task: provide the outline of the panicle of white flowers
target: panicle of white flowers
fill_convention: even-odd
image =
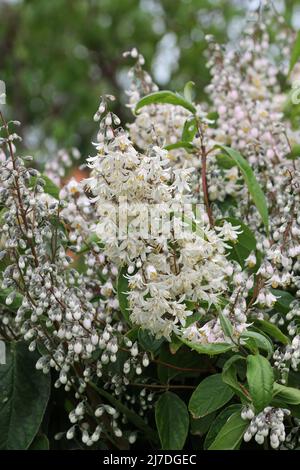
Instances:
[[[117,273],[116,268],[107,262],[97,243],[89,239],[93,222],[94,209],[87,201],[83,188],[73,180],[60,192],[65,201],[57,200],[45,193],[45,181],[38,171],[24,165],[32,159],[18,157],[14,143],[18,136],[10,133],[11,122],[0,128],[4,135],[0,140],[5,151],[1,154],[0,171],[0,203],[3,208],[1,215],[3,221],[1,243],[1,259],[5,261],[7,267],[3,270],[1,287],[7,294],[5,307],[1,306],[1,321],[0,330],[5,338],[18,339],[22,337],[28,342],[30,352],[38,349],[41,355],[36,364],[36,368],[47,374],[52,367],[56,371],[57,379],[54,385],[73,392],[75,408],[70,414],[70,420],[73,425],[66,435],[68,439],[74,438],[75,432],[81,434],[83,443],[90,446],[103,436],[103,427],[117,438],[121,438],[124,432],[127,439],[133,442],[134,433],[123,414],[113,412],[108,403],[102,403],[106,423],[98,424],[93,410],[101,405],[91,402],[87,392],[90,386],[101,378],[104,387],[117,397],[124,396],[124,402],[128,401],[127,388],[129,381],[140,375],[150,362],[147,354],[125,336],[127,330],[123,322],[119,320],[118,310],[119,306],[113,284]],[[83,256],[84,269],[80,273],[72,266],[74,254],[68,249],[67,243]],[[139,413],[146,413],[153,405],[143,398],[128,406],[136,408]],[[118,357],[121,348],[127,370],[120,374],[112,368]],[[95,425],[89,420],[87,424],[86,417],[94,417]]]
[[[188,232],[186,236],[176,238],[174,231],[165,237],[162,226],[150,239],[137,229],[138,222],[137,209],[142,206],[162,209],[167,221],[171,219],[172,207],[175,201],[182,204],[186,201],[189,194],[188,176],[193,169],[175,169],[169,165],[166,151],[154,144],[149,147],[146,155],[141,154],[134,147],[127,133],[122,129],[112,129],[114,118],[105,104],[101,110],[100,131],[96,145],[98,155],[88,158],[88,165],[92,170],[92,177],[85,181],[94,196],[92,201],[96,203],[100,221],[96,230],[104,245],[104,252],[112,262],[119,266],[128,265],[130,317],[132,321],[149,330],[158,337],[163,335],[168,339],[173,331],[178,333],[180,327],[185,327],[186,318],[193,313],[187,308],[186,301],[195,301],[204,300],[210,305],[218,302],[218,294],[227,290],[226,279],[232,275],[233,267],[225,255],[225,241],[236,239],[239,227],[234,227],[229,223],[216,230],[209,228],[206,221],[197,231]],[[126,199],[126,236],[122,240],[116,233],[116,227],[123,216],[118,212],[121,199]],[[172,224],[184,224],[176,214],[172,218]],[[199,216],[205,221],[206,215],[203,211]],[[146,228],[151,230],[146,219]]]
[[[249,426],[244,434],[244,441],[249,442],[254,437],[255,441],[260,445],[264,443],[266,438],[269,436],[270,444],[273,449],[277,449],[285,440],[286,436],[284,421],[285,418],[290,415],[290,410],[281,408],[276,408],[268,406],[256,416],[250,407],[245,407],[242,409],[241,416],[243,420],[250,420]]]

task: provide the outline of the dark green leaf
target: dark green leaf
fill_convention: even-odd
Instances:
[[[246,389],[243,385],[239,383],[237,376],[236,363],[239,361],[245,361],[245,358],[243,356],[236,354],[227,360],[223,366],[222,377],[223,382],[230,386],[235,392],[240,397],[249,401],[249,394]]]
[[[223,382],[221,374],[215,374],[206,378],[201,382],[193,393],[190,399],[189,404],[189,410],[194,418],[202,417],[218,409],[228,402],[232,397],[234,393],[228,385]]]
[[[175,394],[171,392],[167,392],[161,395],[155,407],[155,418],[159,436],[160,437],[161,445],[163,450],[181,450],[184,446],[188,431],[189,425],[189,416],[187,408],[184,402]]]
[[[299,405],[300,403],[300,390],[292,387],[288,387],[277,383],[274,383],[274,392],[273,396],[287,404],[295,405]]]
[[[244,434],[246,430],[249,425],[249,422],[242,419],[240,411],[237,411],[231,415],[221,429],[213,442],[207,450],[234,450],[238,449],[242,440]]]
[[[6,365],[0,365],[0,449],[17,450],[27,449],[32,442],[41,424],[48,401],[50,392],[50,374],[46,375],[41,372],[36,370],[35,365],[39,357],[38,353],[28,351],[28,346],[23,342],[17,342],[7,345],[6,356]]]
[[[290,342],[289,338],[281,332],[281,331],[277,326],[270,322],[265,320],[256,320],[255,323],[260,329],[274,338],[280,342],[285,345],[289,344]]]
[[[270,357],[273,353],[273,346],[271,341],[262,334],[259,333],[255,331],[250,330],[246,330],[241,336],[241,339],[245,339],[250,338],[254,340],[258,348],[259,349],[267,352]]]
[[[229,418],[231,416],[237,411],[241,412],[242,406],[241,404],[232,404],[227,407],[219,413],[219,414],[216,418],[211,425],[209,430],[206,436],[204,444],[204,449],[207,450],[214,441],[217,436],[222,428]]]
[[[195,352],[188,349],[184,346],[178,350],[175,354],[172,354],[167,343],[162,346],[159,358],[159,363],[157,367],[158,376],[161,383],[167,383],[171,380],[178,376],[193,376],[198,375],[202,368],[204,371],[208,366],[208,360],[204,360],[200,361],[199,355]]]
[[[39,434],[41,435],[37,435],[32,443],[29,448],[29,450],[49,450],[49,441],[45,434]]]
[[[191,418],[190,422],[191,426],[191,433],[192,435],[196,435],[203,436],[207,432],[215,418],[216,415],[215,412],[211,412],[213,413],[209,414],[204,417],[197,419]]]
[[[269,404],[271,400],[273,395],[273,391],[274,377],[273,370],[268,360],[264,357],[258,354],[256,355],[249,355],[247,358],[247,379],[249,387],[250,394],[252,398],[253,404],[257,412],[261,411]]]
[[[165,340],[164,338],[159,339],[155,339],[155,338],[149,331],[145,330],[139,329],[138,334],[138,340],[143,349],[147,351],[151,352],[155,355],[159,350],[161,346]]]

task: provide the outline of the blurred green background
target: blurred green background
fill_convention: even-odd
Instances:
[[[77,146],[84,154],[90,150],[90,141],[96,129],[92,117],[98,105],[100,94],[109,92],[116,95],[118,104],[116,111],[122,119],[126,119],[125,96],[124,92],[127,82],[128,62],[122,58],[122,52],[136,45],[146,58],[146,66],[152,73],[160,87],[181,90],[186,81],[193,80],[196,84],[196,89],[199,99],[204,97],[204,88],[210,79],[205,64],[205,34],[213,34],[218,41],[224,42],[229,37],[233,38],[243,28],[246,10],[256,8],[259,1],[208,0],[0,0],[0,78],[6,82],[9,117],[22,121],[25,146],[42,159],[50,152],[61,147]],[[299,27],[300,5],[299,0],[274,1],[276,6],[295,27]]]

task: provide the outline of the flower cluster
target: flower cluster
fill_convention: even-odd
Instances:
[[[156,445],[157,435],[152,431],[154,406],[157,426],[170,416],[159,417],[161,400],[169,400],[182,411],[187,405],[168,388],[194,389],[189,408],[193,408],[200,380],[219,381],[226,397],[230,388],[243,405],[242,412],[233,413],[246,443],[254,437],[257,444],[265,443],[268,436],[273,449],[295,447],[299,440],[299,424],[292,405],[299,405],[300,330],[300,220],[299,159],[294,147],[300,138],[284,111],[284,90],[282,76],[287,76],[287,64],[272,47],[274,23],[283,58],[290,52],[292,38],[281,18],[274,18],[268,11],[265,22],[251,21],[236,44],[221,47],[209,36],[207,51],[211,82],[207,87],[210,103],[195,104],[186,85],[184,95],[167,92],[161,94],[149,74],[143,69],[144,59],[135,48],[124,55],[136,61],[129,74],[132,81],[128,107],[133,110],[132,122],[123,126],[113,110],[114,96],[104,95],[93,119],[100,124],[94,143],[95,154],[87,158],[88,178],[79,182],[74,179],[64,182],[65,170],[80,156],[77,150],[61,151],[42,173],[31,167],[31,157],[19,155],[19,138],[14,129],[19,122],[6,122],[1,112],[0,137],[0,215],[2,227],[0,242],[0,339],[8,342],[25,341],[30,351],[38,355],[36,368],[46,374],[52,371],[54,387],[63,389],[70,399],[67,412],[72,427],[56,436],[74,441],[79,438],[86,447],[100,448],[105,445],[125,449],[146,436]],[[265,408],[255,416],[255,400],[261,392]],[[253,363],[261,370],[253,375]],[[229,419],[223,423],[227,430],[231,423]],[[210,357],[221,353],[219,360]]]
[[[244,435],[244,442],[249,442],[253,436],[258,444],[263,444],[266,437],[270,436],[270,444],[273,449],[277,449],[280,445],[280,443],[284,442],[286,437],[285,428],[283,421],[285,417],[290,415],[290,411],[286,409],[266,407],[262,412],[255,416],[251,408],[243,409],[241,415],[244,420],[251,420],[249,426]]]

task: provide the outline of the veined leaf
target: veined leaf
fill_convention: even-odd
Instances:
[[[221,354],[233,349],[234,345],[227,343],[208,343],[204,344],[194,343],[190,341],[180,338],[181,341],[188,346],[193,350],[194,350],[201,354],[206,354],[211,356]]]
[[[223,367],[222,378],[223,382],[230,386],[240,398],[250,401],[250,396],[247,390],[243,385],[239,383],[237,376],[236,364],[235,363],[239,361],[245,361],[245,358],[243,356],[236,354],[229,358],[225,363]]]
[[[269,404],[271,400],[273,395],[273,391],[274,377],[273,370],[268,360],[264,357],[258,354],[254,355],[249,355],[247,358],[247,379],[250,393],[252,398],[253,404],[257,412],[261,411]]]
[[[155,408],[155,418],[159,436],[163,450],[181,450],[184,446],[188,431],[189,425],[189,416],[187,408],[184,402],[175,394],[171,392],[167,392],[160,396]]]
[[[272,343],[267,337],[262,334],[255,331],[249,330],[247,330],[241,334],[241,339],[245,339],[250,338],[254,340],[258,348],[259,349],[267,352],[268,353],[268,357],[271,357],[273,353],[273,347]]]
[[[230,387],[225,383],[223,382],[221,374],[215,374],[206,378],[201,382],[193,393],[190,399],[189,404],[189,410],[194,418],[199,418],[205,416],[210,413],[220,408],[225,404],[232,398],[234,394]]]
[[[274,383],[274,391],[273,396],[287,404],[295,405],[299,405],[300,403],[300,390],[293,387],[289,387],[276,383]]]
[[[222,428],[231,416],[236,412],[241,412],[242,406],[241,404],[232,404],[227,407],[221,411],[211,425],[205,439],[204,445],[203,446],[206,451],[214,441]]]
[[[24,450],[28,448],[36,435],[41,424],[48,401],[50,393],[50,374],[46,375],[35,369],[35,365],[39,357],[38,352],[30,352],[26,343],[19,341],[6,346],[6,365],[0,365],[0,449],[5,450]]]
[[[255,323],[258,327],[260,329],[274,338],[280,342],[285,345],[289,344],[290,342],[289,338],[281,332],[281,331],[277,326],[270,322],[265,320],[255,320]]]
[[[207,450],[234,450],[238,449],[242,440],[244,434],[246,430],[249,425],[249,422],[242,419],[240,411],[236,411],[236,412],[232,414],[223,426],[216,437],[214,441]]]
[[[149,105],[154,104],[162,103],[163,104],[170,104],[183,107],[189,111],[194,114],[196,112],[196,108],[188,101],[180,95],[171,91],[160,91],[149,94],[141,99],[137,104],[135,110],[136,114],[142,108]]]

